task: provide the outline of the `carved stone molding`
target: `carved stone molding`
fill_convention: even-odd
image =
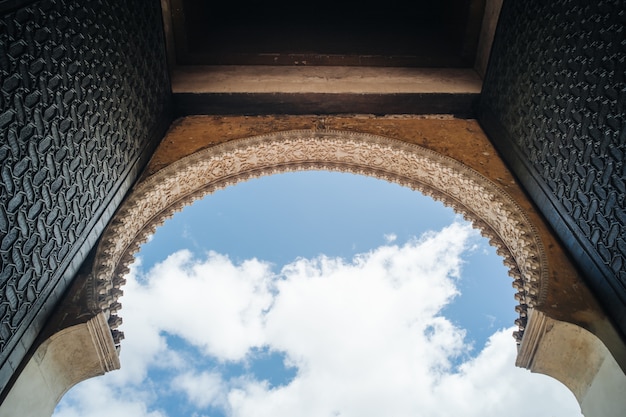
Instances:
[[[275,133],[227,142],[198,152],[175,162],[142,181],[135,187],[114,217],[102,237],[90,279],[93,305],[103,310],[107,315],[116,343],[120,341],[122,335],[116,328],[122,320],[115,315],[120,306],[118,301],[128,268],[140,246],[164,221],[185,206],[219,189],[260,176],[299,170],[327,170],[366,175],[396,183],[424,193],[452,208],[474,224],[498,251],[514,280],[513,285],[519,292],[514,296],[519,303],[515,310],[521,315],[515,322],[521,330],[513,334],[519,344],[525,327],[527,309],[541,304],[547,292],[547,264],[544,249],[534,227],[518,205],[496,184],[472,169],[455,160],[420,146],[384,137],[361,133],[329,130],[295,130]]]

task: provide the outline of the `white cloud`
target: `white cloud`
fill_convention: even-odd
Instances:
[[[182,337],[194,345],[200,347],[208,354],[227,360],[242,360],[249,348],[262,342],[262,312],[270,306],[272,299],[270,291],[272,276],[269,265],[256,260],[248,260],[237,266],[225,256],[210,252],[204,262],[195,261],[189,251],[180,251],[170,256],[163,262],[155,266],[149,274],[149,282],[144,285],[137,284],[137,280],[129,279],[123,299],[124,330],[127,338],[124,342],[122,355],[129,357],[134,366],[144,366],[153,361],[155,355],[162,355],[165,351],[163,332]]]
[[[74,387],[59,405],[53,417],[109,417],[113,416],[124,417],[168,417],[165,413],[159,410],[150,410],[149,404],[153,403],[156,395],[147,385],[137,386],[126,386],[122,389],[105,376],[95,378],[84,382]]]
[[[548,416],[580,416],[580,410],[573,394],[559,382],[547,376],[539,374],[531,374],[528,370],[511,366],[515,362],[516,352],[515,345],[511,343],[511,334],[514,328],[509,328],[494,333],[481,353],[475,358],[463,364],[458,373],[445,375],[437,386],[434,395],[441,401],[445,401],[449,410],[457,410],[464,416],[506,415],[512,417],[533,415]]]
[[[384,237],[385,240],[388,244],[391,243],[395,242],[397,239],[397,235],[393,233],[389,233],[391,234],[385,234]]]
[[[480,355],[455,370],[451,364],[454,357],[466,357],[472,348],[464,341],[465,332],[440,314],[442,309],[459,293],[455,285],[461,276],[462,254],[471,248],[470,238],[477,235],[468,225],[454,224],[437,233],[431,233],[404,245],[383,246],[349,261],[325,257],[295,260],[275,275],[268,264],[252,259],[235,266],[227,257],[210,252],[205,260],[194,260],[186,250],[175,254],[149,272],[147,281],[130,274],[125,290],[123,315],[126,335],[122,351],[122,370],[110,375],[114,388],[93,387],[79,390],[55,417],[100,416],[100,410],[89,411],[88,406],[100,405],[94,395],[131,408],[116,415],[161,417],[139,400],[149,403],[157,396],[177,394],[199,409],[195,413],[206,414],[206,407],[219,407],[236,417],[267,416],[359,416],[511,416],[542,415],[574,417],[578,409],[572,394],[554,380],[513,367],[516,351],[511,329],[496,332]],[[165,333],[178,335],[220,362],[247,361],[252,347],[264,347],[285,353],[287,363],[299,367],[291,383],[275,387],[250,375],[232,377],[217,369],[196,369],[188,359],[168,346]],[[159,389],[147,378],[147,369],[158,365],[172,375],[172,380]]]
[[[193,372],[186,372],[175,377],[171,383],[171,385],[175,391],[183,392],[193,404],[202,409],[209,406],[227,408],[226,397],[226,382],[222,380],[221,375],[215,372],[203,372],[199,373]]]

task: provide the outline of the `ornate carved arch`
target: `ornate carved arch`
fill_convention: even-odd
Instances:
[[[526,324],[527,309],[542,304],[547,292],[547,263],[544,249],[535,228],[519,206],[496,184],[477,172],[455,160],[420,146],[376,135],[332,130],[293,130],[231,141],[198,152],[173,163],[138,184],[123,203],[104,233],[98,248],[89,286],[92,306],[105,312],[114,337],[115,343],[119,344],[122,335],[117,329],[122,320],[116,314],[121,307],[118,301],[128,268],[140,246],[164,221],[186,205],[219,189],[253,178],[276,173],[303,170],[320,170],[339,171],[370,176],[396,183],[424,193],[452,208],[474,224],[498,251],[514,280],[513,285],[518,291],[515,297],[519,303],[515,310],[521,315],[515,322],[521,329],[513,334],[519,344]]]

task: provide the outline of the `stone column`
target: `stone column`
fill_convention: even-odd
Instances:
[[[61,330],[44,341],[37,349],[27,363],[9,392],[0,409],[0,417],[40,417],[51,416],[61,397],[72,387],[78,383],[92,377],[101,375],[112,370],[119,369],[120,363],[107,320],[104,313],[100,313],[87,321]]]

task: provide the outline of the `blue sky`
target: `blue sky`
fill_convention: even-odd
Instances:
[[[514,291],[501,259],[481,236],[450,209],[417,192],[380,180],[351,174],[310,171],[262,177],[221,190],[189,206],[166,222],[141,249],[121,298],[126,338],[122,343],[122,369],[78,385],[65,396],[54,414],[59,417],[119,415],[124,416],[317,416],[500,416],[504,415],[575,416],[580,410],[572,394],[555,380],[514,367]]]

